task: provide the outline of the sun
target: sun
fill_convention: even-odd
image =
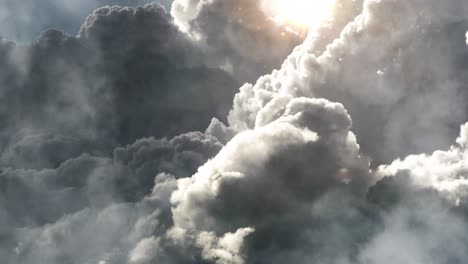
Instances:
[[[270,17],[279,23],[288,25],[296,28],[307,29],[316,26],[324,21],[331,13],[335,0],[263,0],[263,7]]]

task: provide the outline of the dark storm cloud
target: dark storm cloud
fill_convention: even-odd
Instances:
[[[53,30],[47,31],[31,46],[17,46],[6,42],[2,44],[3,55],[1,80],[2,88],[2,145],[5,150],[1,159],[8,165],[23,165],[27,167],[36,167],[41,165],[39,160],[27,156],[40,155],[44,166],[53,166],[81,152],[109,152],[117,144],[126,144],[143,137],[154,136],[173,136],[183,132],[206,129],[212,117],[224,118],[238,82],[227,73],[219,69],[206,67],[199,61],[200,49],[177,29],[163,9],[156,6],[135,9],[116,7],[100,8],[87,18],[78,38]]]
[[[261,55],[260,61],[232,64],[227,70],[221,63],[239,60],[241,52],[251,51],[251,47],[242,47],[237,50],[221,51],[224,41],[207,45],[188,36],[173,23],[171,16],[155,4],[140,8],[116,7],[105,7],[98,9],[88,16],[76,38],[56,30],[45,31],[32,45],[18,45],[2,41],[2,75],[0,80],[2,87],[2,99],[4,110],[0,115],[4,124],[1,134],[1,145],[6,151],[2,160],[13,166],[23,162],[26,167],[55,166],[80,152],[109,153],[116,144],[126,144],[143,137],[154,136],[174,136],[180,133],[196,130],[200,131],[206,128],[213,117],[224,120],[236,89],[245,80],[233,71],[257,72],[261,63],[261,73],[271,70],[289,50],[285,46],[291,48],[292,42],[281,37],[281,32],[271,24],[266,33],[256,30],[256,36],[272,40],[261,42],[256,48],[263,50],[263,45],[271,49],[276,46],[285,50],[276,57],[266,53]],[[236,35],[231,37],[231,41],[248,42],[253,36]],[[42,160],[32,160],[26,153],[40,154]],[[52,145],[61,154],[49,157]],[[32,138],[47,142],[33,142]],[[217,49],[216,53],[206,49]]]
[[[190,175],[209,158],[217,153],[222,146],[215,138],[199,133],[189,133],[169,140],[143,139],[124,148],[115,149],[114,159],[85,155],[66,161],[56,169],[29,170],[11,169],[4,169],[0,175],[1,190],[0,195],[0,218],[4,227],[0,231],[2,238],[2,248],[6,251],[1,253],[2,259],[11,259],[11,263],[41,263],[86,262],[87,258],[96,260],[110,258],[119,263],[124,263],[130,250],[147,235],[151,236],[153,232],[164,232],[172,223],[169,200],[170,194],[176,185],[175,179]],[[98,240],[92,238],[95,234],[100,234]],[[75,252],[74,247],[80,247],[80,252]],[[89,239],[95,240],[90,245]],[[124,242],[127,238],[132,242]]]
[[[42,224],[55,221],[63,215],[88,206],[99,207],[115,202],[126,202],[137,201],[151,192],[155,176],[160,173],[168,173],[178,178],[186,177],[192,174],[207,160],[218,152],[222,145],[214,138],[198,133],[190,133],[167,140],[143,139],[125,148],[116,149],[113,158],[98,157],[87,155],[68,160],[55,169],[28,170],[18,169],[3,169],[1,175],[5,207],[11,210],[7,215],[12,218],[10,224],[19,225],[25,224],[25,221],[31,224]]]
[[[206,67],[201,58],[200,48],[177,29],[169,16],[162,8],[149,7],[136,9],[113,7],[99,9],[89,16],[80,31],[81,38],[91,45],[97,46],[100,53],[99,69],[103,72],[109,86],[113,89],[112,94],[115,107],[115,115],[119,139],[128,142],[146,136],[165,136],[193,130],[203,130],[213,115],[222,118],[226,113],[238,82],[225,72],[219,69]]]
[[[184,253],[178,253],[181,245],[166,233],[172,226],[170,197],[177,184],[176,179],[190,176],[223,146],[214,135],[224,143],[236,133],[212,117],[224,119],[230,107],[235,90],[243,80],[231,72],[241,65],[234,65],[227,70],[220,67],[219,61],[238,56],[232,51],[220,58],[221,53],[207,52],[205,44],[197,41],[178,29],[170,15],[157,5],[148,5],[140,8],[104,7],[96,10],[88,16],[76,37],[57,30],[44,31],[36,41],[29,45],[16,44],[2,39],[0,49],[1,118],[2,126],[0,130],[1,162],[0,220],[4,227],[1,231],[1,258],[7,263],[83,263],[104,261],[108,263],[144,263],[156,258],[167,263],[203,263],[202,259],[215,260],[217,254],[212,255],[211,250],[224,250],[234,255],[240,254],[241,237],[249,233],[248,229],[231,234],[240,238],[226,249],[226,244],[232,240],[230,235],[218,239],[211,233],[196,233]],[[212,120],[208,133],[192,132],[176,136],[180,133],[205,129]],[[261,71],[270,70],[274,65],[265,65]],[[253,69],[259,65],[250,63],[245,65]]]
[[[462,1],[341,0],[333,12],[342,18],[318,29],[320,37],[312,32],[301,46],[295,49],[279,69],[258,79],[256,83],[243,85],[236,95],[226,125],[214,117],[223,118],[231,105],[231,98],[242,76],[248,78],[274,67],[291,42],[272,29],[255,1],[204,1],[176,0],[171,16],[155,5],[142,8],[107,7],[96,10],[85,21],[77,38],[58,31],[47,31],[31,46],[20,46],[4,41],[0,42],[2,98],[2,148],[0,181],[0,259],[13,264],[60,263],[200,263],[204,264],[285,263],[365,264],[370,263],[465,263],[467,258],[468,236],[466,188],[467,125],[463,126],[456,143],[452,142],[459,124],[465,122],[466,36],[466,4]],[[447,149],[400,159],[377,168],[372,165],[411,152]],[[256,53],[250,45],[255,42],[257,50],[269,52],[279,40],[279,53]],[[203,130],[207,131],[178,134],[192,130]]]

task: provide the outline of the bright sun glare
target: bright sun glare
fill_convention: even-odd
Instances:
[[[316,26],[325,20],[330,13],[335,1],[333,0],[270,0],[267,9],[270,13],[273,19],[279,23],[286,24],[293,27],[306,28],[310,28]]]

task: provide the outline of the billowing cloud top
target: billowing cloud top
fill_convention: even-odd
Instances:
[[[198,0],[175,0],[169,13],[157,3],[138,7],[104,6],[89,14],[75,37],[58,30],[47,30],[29,45],[0,40],[0,257],[7,264],[118,263],[203,263],[211,264],[294,263],[363,264],[370,263],[467,263],[468,257],[467,164],[468,143],[467,104],[468,48],[465,40],[468,27],[468,4],[461,0],[335,0],[331,20],[311,29],[305,38],[272,21],[264,11],[265,1]]]

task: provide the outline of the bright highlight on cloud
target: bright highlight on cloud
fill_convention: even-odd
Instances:
[[[263,4],[266,8],[267,12],[271,15],[273,19],[279,23],[289,25],[293,27],[302,29],[313,28],[323,22],[329,15],[336,0],[264,0]]]

